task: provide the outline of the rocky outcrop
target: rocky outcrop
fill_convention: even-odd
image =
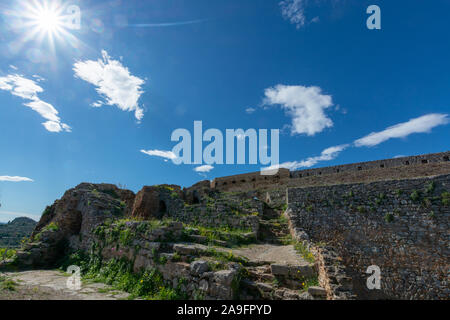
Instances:
[[[180,187],[176,185],[160,185],[156,186],[144,186],[137,194],[132,209],[132,217],[137,218],[145,219],[160,218],[166,214],[180,209],[184,207],[183,193]]]
[[[134,201],[134,192],[127,190],[122,190],[111,184],[96,184],[82,183],[76,187],[67,191],[60,200],[56,200],[52,206],[47,207],[31,236],[29,241],[22,250],[17,253],[17,261],[19,264],[32,266],[48,266],[53,264],[62,257],[65,249],[69,243],[75,241],[80,248],[88,248],[90,243],[92,232],[96,227],[104,222],[108,219],[113,219],[126,216],[131,203]]]

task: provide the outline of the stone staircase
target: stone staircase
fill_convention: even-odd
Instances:
[[[240,299],[249,300],[261,299],[280,300],[307,300],[326,299],[326,290],[318,286],[316,266],[314,264],[305,260],[295,249],[289,234],[288,221],[281,216],[281,212],[271,209],[264,211],[260,221],[260,229],[258,233],[258,242],[250,245],[235,248],[219,241],[209,242],[203,237],[191,232],[189,243],[176,244],[169,251],[178,252],[182,257],[193,256],[199,256],[205,259],[205,253],[213,247],[215,251],[227,254],[231,252],[233,256],[241,258],[246,261],[241,281]],[[168,254],[169,259],[172,254]]]

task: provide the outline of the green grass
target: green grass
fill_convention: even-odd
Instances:
[[[133,272],[133,263],[123,258],[119,259],[112,259],[104,263],[99,256],[93,254],[89,256],[77,251],[68,257],[61,267],[64,271],[67,266],[72,264],[80,266],[82,275],[84,281],[101,282],[112,286],[113,289],[123,291],[130,294],[130,300],[138,297],[150,300],[172,300],[187,299],[186,293],[182,289],[182,285],[186,283],[182,278],[179,282],[179,285],[175,288],[165,282],[160,272],[154,268],[149,268],[138,273]]]
[[[390,223],[394,221],[394,215],[392,213],[388,213],[384,216],[384,220],[388,223]]]
[[[450,192],[443,192],[441,195],[441,199],[442,199],[441,201],[444,206],[449,206],[450,204]]]
[[[15,291],[17,284],[16,282],[6,277],[2,276],[0,276],[0,291],[5,290],[11,291]]]
[[[410,198],[411,200],[417,202],[415,201],[419,201],[421,197],[420,192],[417,190],[415,190],[411,193]]]
[[[231,250],[227,252],[225,252],[219,251],[213,248],[209,248],[206,252],[206,255],[212,257],[217,261],[221,263],[225,264],[229,262],[236,262],[243,265],[247,264],[247,260],[238,256],[234,255]]]
[[[301,290],[302,292],[306,292],[307,291],[309,287],[315,286],[319,286],[319,284],[318,277],[316,276],[308,278],[304,278],[300,280],[302,285],[302,289]]]
[[[226,227],[220,227],[214,228],[197,225],[189,224],[184,224],[186,230],[186,234],[191,235],[194,229],[198,230],[198,234],[202,236],[206,237],[208,242],[212,243],[216,240],[225,241],[230,246],[238,246],[247,244],[255,242],[256,239],[244,236],[244,234],[253,232],[251,231],[253,230],[244,228],[242,229]]]
[[[303,243],[299,242],[298,242],[294,244],[294,247],[297,252],[298,253],[307,261],[314,264],[315,258],[314,256]]]
[[[14,259],[14,258],[16,254],[16,250],[12,249],[4,248],[0,248],[0,261],[3,260],[5,260]]]
[[[432,194],[434,191],[436,186],[434,181],[432,181],[426,185],[425,188],[425,193],[430,194]]]

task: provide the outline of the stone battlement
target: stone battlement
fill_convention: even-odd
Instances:
[[[276,188],[282,186],[298,186],[329,185],[343,183],[348,183],[369,182],[388,179],[401,179],[444,174],[450,172],[450,151],[445,152],[404,157],[349,164],[328,167],[291,171],[288,169],[280,169],[277,175],[270,176],[262,175],[258,172],[216,178],[210,182],[210,188],[222,191],[243,191],[259,189],[267,189]]]

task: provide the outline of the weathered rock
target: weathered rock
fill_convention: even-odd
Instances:
[[[184,207],[182,198],[183,194],[180,187],[176,185],[161,185],[157,186],[144,186],[137,194],[133,205],[132,216],[143,219],[160,218],[167,213],[175,210],[179,210]]]
[[[271,267],[271,271],[273,275],[278,276],[288,276],[290,271],[290,267],[288,265],[284,265],[272,264]]]
[[[199,253],[207,251],[207,247],[203,245],[199,244],[174,244],[173,249],[175,251],[182,255],[192,255],[199,254]]]
[[[209,266],[207,262],[206,261],[198,260],[197,261],[193,261],[190,266],[190,271],[196,275],[200,275],[209,270]]]
[[[317,286],[312,286],[308,288],[308,293],[315,297],[326,297],[327,295],[327,293],[325,289],[321,287]]]
[[[134,200],[134,193],[128,190],[122,190],[111,184],[96,184],[82,183],[76,187],[65,192],[62,198],[46,209],[44,213],[31,236],[31,240],[38,244],[39,249],[35,250],[30,247],[25,247],[25,253],[18,253],[18,263],[22,264],[46,267],[51,265],[61,258],[68,243],[77,244],[77,249],[82,249],[87,250],[91,244],[92,234],[97,226],[101,224],[107,220],[125,216],[128,212],[129,204]],[[78,241],[74,241],[74,236],[77,236]]]

